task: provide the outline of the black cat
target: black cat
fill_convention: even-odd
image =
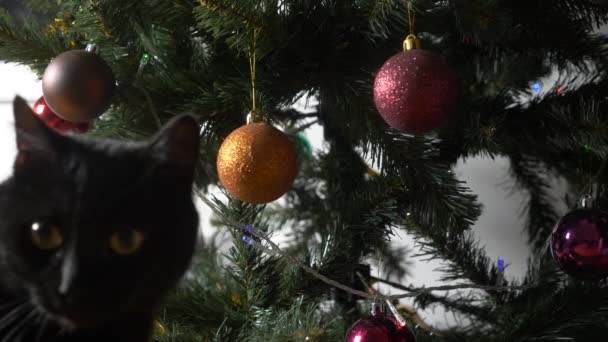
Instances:
[[[60,135],[47,127],[19,96],[13,101],[18,152],[14,165],[13,176],[0,185],[0,342],[111,342],[115,341],[144,342],[150,339],[154,315],[160,300],[177,282],[189,266],[197,237],[198,218],[192,199],[192,187],[194,168],[198,155],[198,126],[191,116],[182,116],[172,119],[150,142],[126,143],[75,136]]]

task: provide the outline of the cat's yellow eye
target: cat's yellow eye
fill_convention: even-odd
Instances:
[[[45,224],[38,222],[34,222],[31,226],[30,233],[31,239],[34,245],[38,248],[44,250],[52,250],[57,249],[63,245],[63,237],[61,231],[57,225],[49,224]]]
[[[134,254],[138,252],[141,248],[143,244],[144,240],[144,234],[138,230],[135,229],[118,232],[114,232],[110,237],[110,241],[109,241],[111,250],[118,255],[122,256],[126,256]]]

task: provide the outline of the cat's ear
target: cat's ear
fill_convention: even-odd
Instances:
[[[56,133],[51,130],[32,110],[22,97],[16,96],[13,102],[13,106],[17,149],[18,153],[15,162],[15,167],[22,165],[32,159],[32,157],[42,158],[50,160],[55,156],[55,150],[53,147],[53,143]]]
[[[182,115],[175,117],[165,124],[157,134],[152,138],[151,146],[154,154],[159,154],[163,160],[185,166],[194,166],[199,156],[199,127],[195,119],[189,115]]]

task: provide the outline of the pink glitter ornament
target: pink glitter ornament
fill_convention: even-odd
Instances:
[[[422,134],[441,127],[447,122],[448,114],[453,111],[457,103],[458,91],[457,80],[453,72],[441,57],[430,51],[413,48],[412,50],[401,52],[387,60],[376,76],[374,87],[374,100],[379,113],[390,126],[405,133]]]

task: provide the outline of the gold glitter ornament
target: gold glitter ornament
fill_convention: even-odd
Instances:
[[[226,138],[219,150],[217,161],[217,169],[220,181],[230,194],[241,201],[253,204],[262,204],[271,202],[279,198],[289,190],[298,172],[296,152],[292,143],[284,133],[267,123],[250,123],[235,130]]]

